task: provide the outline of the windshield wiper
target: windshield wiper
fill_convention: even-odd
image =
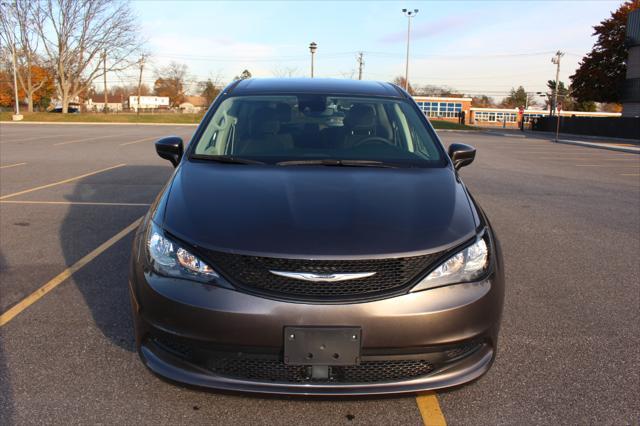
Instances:
[[[369,160],[359,160],[337,159],[310,159],[308,160],[296,160],[282,161],[275,164],[279,166],[293,166],[316,165],[340,167],[370,167],[393,168],[400,167],[397,165],[381,161]]]
[[[221,163],[242,164],[266,164],[260,161],[237,157],[226,155],[214,155],[216,156],[193,154],[191,158],[199,160],[203,160],[217,162]]]

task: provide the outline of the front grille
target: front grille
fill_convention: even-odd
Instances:
[[[311,260],[276,258],[239,255],[210,251],[209,256],[214,264],[233,284],[262,293],[307,299],[336,299],[340,300],[371,297],[400,290],[408,285],[431,265],[438,255],[436,254],[399,258],[359,260]],[[371,277],[335,282],[313,282],[278,276],[269,272],[273,271],[300,272],[321,274],[342,273],[375,272]]]
[[[311,367],[294,365],[286,365],[280,361],[275,359],[247,358],[225,358],[217,357],[210,360],[208,367],[214,373],[223,376],[248,380],[295,383],[318,382],[354,383],[373,383],[411,379],[429,374],[434,368],[432,364],[424,360],[399,360],[377,361],[365,361],[356,366],[333,366],[329,368],[329,379],[311,379]]]

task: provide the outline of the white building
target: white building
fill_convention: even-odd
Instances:
[[[207,107],[207,103],[205,98],[201,96],[186,96],[183,103],[179,104],[179,109],[184,113],[198,113],[202,111]]]
[[[138,96],[129,96],[129,108],[137,112],[138,106],[139,106],[141,110],[157,109],[162,108],[168,108],[170,103],[169,97],[153,96],[140,96],[140,100],[138,103]]]

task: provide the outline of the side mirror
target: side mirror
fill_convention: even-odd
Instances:
[[[156,153],[162,158],[167,160],[171,162],[174,167],[177,167],[182,157],[183,153],[183,142],[181,138],[176,136],[169,136],[159,140],[155,143]]]
[[[469,145],[457,143],[454,143],[449,146],[448,154],[452,161],[455,169],[458,170],[462,167],[466,166],[470,164],[474,161],[476,153],[476,149]]]

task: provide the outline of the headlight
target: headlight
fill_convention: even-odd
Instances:
[[[151,222],[147,238],[147,249],[150,259],[150,265],[152,270],[159,274],[173,277],[182,278],[204,282],[209,282],[220,278],[219,274],[208,265],[196,256],[169,239],[165,237],[162,231],[158,226]]]
[[[411,290],[418,291],[445,285],[472,281],[476,280],[486,273],[489,265],[489,256],[488,247],[485,238],[480,238],[478,241],[459,252],[449,258],[434,270]]]

